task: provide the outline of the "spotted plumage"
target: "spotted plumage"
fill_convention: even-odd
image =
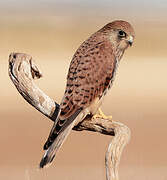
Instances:
[[[60,105],[60,111],[51,131],[48,139],[44,146],[44,148],[46,151],[44,156],[40,163],[40,167],[45,167],[43,166],[52,161],[55,153],[60,147],[71,130],[74,125],[79,122],[83,120],[86,115],[90,114],[94,115],[97,111],[102,102],[103,98],[110,88],[113,82],[118,64],[125,50],[128,46],[132,44],[134,37],[134,31],[132,27],[128,22],[122,21],[115,21],[108,24],[88,38],[78,49],[74,55],[71,61],[67,77],[67,81],[65,93]]]

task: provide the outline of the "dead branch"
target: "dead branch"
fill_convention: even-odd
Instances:
[[[9,76],[19,92],[27,102],[33,106],[39,111],[53,121],[54,121],[57,114],[59,110],[59,105],[52,99],[48,96],[41,90],[38,88],[34,82],[35,79],[42,77],[42,75],[40,71],[33,61],[32,57],[26,54],[20,53],[11,53],[9,57]],[[121,156],[123,149],[128,142],[130,138],[130,131],[128,127],[123,124],[119,122],[104,119],[96,118],[92,118],[91,116],[87,116],[84,120],[74,127],[73,126],[73,130],[80,131],[84,130],[96,132],[107,135],[114,136],[111,141],[109,145],[105,156],[106,178],[108,180],[118,180],[118,168]]]

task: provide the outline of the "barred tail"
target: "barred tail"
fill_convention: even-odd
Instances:
[[[68,118],[62,121],[64,122],[61,126],[59,123],[60,119],[56,120],[55,124],[54,124],[48,139],[45,144],[44,147],[45,152],[43,157],[40,163],[40,168],[42,168],[48,164],[50,164],[53,160],[55,156],[55,155],[62,145],[63,143],[66,139],[73,127],[78,118],[78,116],[82,109],[78,109],[73,115]]]
[[[42,168],[45,166],[50,164],[53,160],[55,156],[55,155],[62,145],[63,143],[66,139],[73,127],[73,123],[71,124],[62,132],[58,135],[54,141],[47,150],[46,149],[43,157],[40,163],[39,167]]]

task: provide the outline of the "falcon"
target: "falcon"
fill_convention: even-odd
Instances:
[[[99,108],[103,102],[104,98],[108,91],[111,87],[115,78],[116,71],[119,63],[126,49],[131,46],[134,40],[135,35],[133,27],[127,22],[122,20],[117,20],[109,23],[92,35],[85,41],[81,45],[77,50],[74,55],[71,61],[67,77],[67,82],[65,92],[60,105],[60,109],[54,124],[52,128],[48,138],[44,146],[45,153],[40,163],[40,168],[42,168],[46,165],[51,163],[56,153],[60,148],[74,126],[80,122],[88,115],[95,117],[99,116],[105,118],[106,117]]]

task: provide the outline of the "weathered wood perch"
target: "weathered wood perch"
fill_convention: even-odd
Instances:
[[[38,88],[34,82],[34,80],[39,78],[43,76],[40,71],[33,61],[32,57],[29,55],[21,53],[11,53],[9,57],[9,76],[19,92],[27,102],[33,106],[39,111],[53,121],[55,116],[56,108],[59,108],[59,105],[52,99],[48,96],[41,90]],[[102,134],[113,136],[113,137],[109,145],[105,156],[106,178],[108,180],[119,180],[118,173],[118,168],[122,152],[125,146],[128,142],[130,138],[130,131],[128,127],[123,124],[119,122],[114,121],[109,118],[108,120],[104,119],[97,118],[95,119],[89,116],[87,116],[84,120],[73,128],[73,130],[80,131],[84,130],[98,132]]]

